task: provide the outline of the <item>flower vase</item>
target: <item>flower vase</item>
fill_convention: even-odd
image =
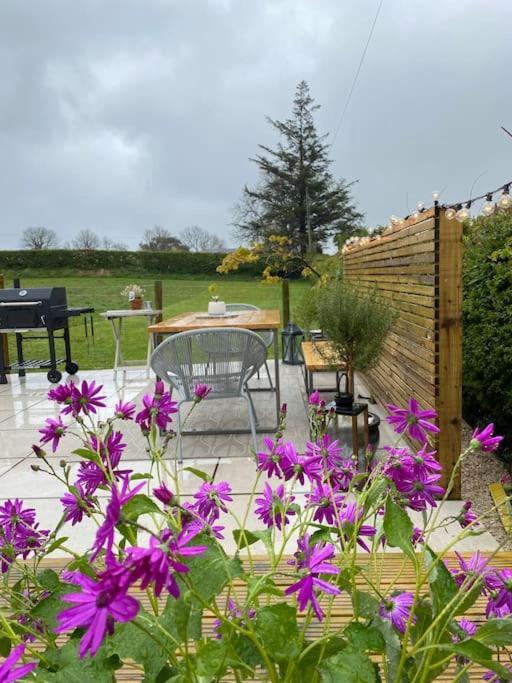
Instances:
[[[130,306],[131,310],[138,310],[142,309],[143,305],[143,301],[142,298],[135,298],[130,301]]]
[[[226,311],[226,305],[224,301],[210,301],[208,305],[208,315],[220,316],[225,315]]]

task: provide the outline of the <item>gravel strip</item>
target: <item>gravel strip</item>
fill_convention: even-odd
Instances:
[[[471,452],[465,459],[462,466],[461,486],[463,499],[472,501],[475,513],[480,515],[488,511],[494,504],[489,491],[489,485],[498,481],[506,471],[500,460],[492,454],[488,454]],[[495,512],[486,518],[485,523],[486,528],[501,546],[503,550],[512,550],[512,536],[506,533],[497,512]],[[462,426],[462,450],[468,447],[473,430],[463,421]]]

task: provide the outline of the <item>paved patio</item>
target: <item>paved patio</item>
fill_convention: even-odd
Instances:
[[[50,386],[44,373],[33,373],[24,378],[10,376],[8,385],[0,385],[0,501],[17,496],[26,500],[36,509],[42,528],[51,528],[60,517],[61,507],[59,499],[65,491],[59,482],[41,472],[32,472],[30,465],[38,462],[31,449],[32,444],[40,441],[38,431],[47,416],[55,416],[57,412],[46,396]],[[254,460],[250,457],[252,443],[249,435],[230,434],[213,436],[188,436],[184,438],[185,467],[193,467],[205,471],[217,481],[226,480],[232,485],[234,501],[231,509],[239,518],[243,516],[255,478]],[[136,369],[115,378],[112,370],[86,371],[76,376],[76,380],[94,379],[104,385],[107,406],[101,413],[102,418],[110,415],[118,399],[140,402],[141,396],[153,386],[143,369]],[[288,404],[288,413],[286,438],[295,441],[300,448],[307,440],[306,398],[301,367],[281,365],[282,401]],[[248,426],[246,402],[242,400],[205,402],[198,406],[188,427],[204,428],[209,427],[238,428]],[[127,444],[123,460],[131,470],[142,472],[149,471],[149,462],[139,430],[134,423],[119,423]],[[91,520],[85,519],[81,525],[73,527],[67,524],[62,532],[70,537],[67,545],[77,551],[85,550],[90,546],[95,527]],[[275,419],[275,406],[272,393],[257,392],[253,394],[260,424],[272,424]],[[498,544],[488,532],[462,541],[454,550],[494,550]],[[56,456],[56,462],[62,458],[74,464],[79,459],[70,453],[79,444],[68,434],[63,440]],[[189,497],[201,482],[192,472],[181,469],[180,492]],[[445,546],[450,536],[458,531],[458,524],[453,523],[432,535],[432,546],[439,548]],[[225,526],[225,546],[228,551],[234,547],[231,530],[239,526],[232,517],[225,516],[222,521]],[[462,506],[459,501],[448,501],[442,512],[443,518],[457,514]],[[381,423],[381,446],[396,440],[384,419]],[[370,395],[361,378],[356,377],[355,395]],[[327,373],[317,381],[322,386],[333,386],[335,379]],[[261,528],[261,523],[251,514],[247,525],[249,529]],[[384,418],[385,410],[381,404],[370,406],[371,411]],[[267,381],[263,372],[261,380],[254,380],[253,385],[265,386]],[[421,514],[413,513],[415,525],[421,526]],[[304,502],[304,492],[299,490],[296,503]],[[257,488],[261,491],[265,482],[262,478]],[[322,396],[328,401],[331,396],[327,393]],[[259,442],[265,434],[258,434]]]

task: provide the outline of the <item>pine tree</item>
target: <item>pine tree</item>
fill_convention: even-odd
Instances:
[[[313,115],[319,108],[311,96],[306,82],[302,81],[297,86],[291,117],[283,122],[266,117],[272,127],[280,134],[280,140],[275,150],[259,144],[263,152],[252,159],[259,167],[261,175],[260,183],[254,188],[244,187],[242,201],[235,209],[235,229],[239,236],[246,240],[260,240],[271,234],[287,235],[301,254],[310,250],[319,251],[328,239],[340,233],[348,235],[359,228],[363,215],[356,210],[350,192],[350,185],[343,180],[336,182],[329,170],[331,162],[328,155],[327,135],[319,136],[315,126]]]

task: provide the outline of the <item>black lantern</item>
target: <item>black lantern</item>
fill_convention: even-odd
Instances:
[[[281,333],[282,343],[282,357],[283,363],[293,365],[298,365],[303,363],[303,360],[301,350],[301,343],[304,337],[303,331],[300,327],[293,323],[289,323]]]

